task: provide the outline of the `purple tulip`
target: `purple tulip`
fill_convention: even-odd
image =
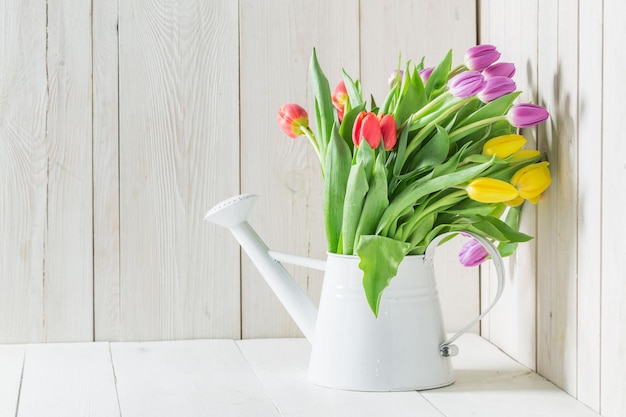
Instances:
[[[431,75],[434,68],[433,67],[429,67],[424,69],[423,69],[418,72],[424,85],[427,83],[430,76]]]
[[[469,70],[482,71],[499,59],[501,55],[493,45],[478,45],[468,49],[465,55],[465,64]]]
[[[485,248],[475,239],[471,239],[463,245],[459,253],[459,260],[461,264],[467,267],[471,267],[476,266],[484,262],[489,256],[489,254]]]
[[[475,95],[481,91],[484,88],[485,82],[484,78],[480,72],[476,71],[466,71],[455,76],[448,81],[448,88],[453,95],[458,98],[467,98]]]
[[[528,128],[543,122],[548,119],[549,115],[548,111],[543,106],[532,104],[520,104],[512,107],[507,114],[507,119],[512,126],[519,128]]]
[[[484,89],[478,93],[477,96],[483,103],[487,103],[492,101],[504,95],[508,94],[516,90],[516,85],[514,81],[508,77],[502,76],[494,76],[486,79]]]
[[[484,77],[487,78],[497,76],[502,76],[506,77],[511,78],[513,77],[516,71],[515,65],[512,63],[504,62],[500,62],[491,65],[482,72]]]
[[[394,70],[389,76],[388,80],[387,81],[389,87],[393,87],[396,83],[398,81],[400,83],[403,77],[404,71],[400,70]]]

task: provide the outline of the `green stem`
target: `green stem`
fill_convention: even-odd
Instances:
[[[485,119],[469,124],[451,132],[450,132],[449,136],[450,142],[455,142],[456,137],[461,137],[465,132],[469,131],[500,121],[506,120],[506,116],[498,116],[494,117]]]
[[[320,153],[319,145],[312,131],[307,127],[301,127],[301,130],[303,133],[309,140],[313,146],[314,149],[317,155],[319,161],[322,174],[322,178],[323,177],[325,176],[324,167],[324,162]]]
[[[399,129],[403,128],[407,125],[409,125],[419,118],[424,116],[426,111],[429,110],[437,105],[442,101],[452,95],[449,91],[446,91],[428,103],[416,112],[411,115],[400,127]]]

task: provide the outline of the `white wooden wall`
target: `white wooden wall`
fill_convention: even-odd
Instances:
[[[551,163],[554,182],[536,209],[524,212],[525,221],[531,229],[535,228],[537,237],[530,251],[526,249],[510,262],[512,272],[505,300],[484,325],[482,332],[504,350],[540,373],[595,410],[607,416],[622,417],[626,415],[626,286],[626,252],[622,243],[626,230],[623,213],[626,202],[623,191],[626,180],[626,148],[622,135],[626,128],[622,102],[626,94],[626,84],[623,79],[626,62],[624,53],[626,3],[620,0],[539,1],[535,0],[480,0],[480,42],[497,44],[507,53],[504,58],[519,61],[517,81],[537,92],[532,98],[549,109],[551,116],[549,123],[530,134],[536,137],[538,149],[546,152]]]
[[[96,340],[142,340],[292,336],[300,334],[226,230],[201,222],[205,211],[218,201],[238,193],[251,192],[262,196],[249,220],[274,250],[324,258],[319,171],[307,141],[286,139],[275,123],[278,106],[292,100],[312,109],[307,73],[310,52],[314,46],[333,86],[340,78],[340,67],[363,80],[364,89],[380,97],[398,57],[420,59],[423,54],[433,65],[452,47],[458,63],[464,50],[478,41],[496,44],[519,67],[516,80],[525,93],[523,98],[547,106],[553,116],[545,127],[527,132],[531,142],[549,155],[555,182],[539,206],[526,209],[522,229],[538,236],[508,261],[507,289],[503,300],[481,328],[482,333],[515,358],[533,368],[605,416],[626,416],[626,254],[620,242],[626,231],[623,215],[626,163],[623,136],[626,127],[621,100],[626,97],[624,41],[626,10],[622,0],[455,0],[336,1],[272,0],[146,0],[140,1],[0,0],[0,303],[0,343]],[[493,293],[491,270],[483,268],[480,296],[477,272],[456,266],[454,242],[438,258],[439,284],[449,330],[461,327]],[[292,267],[297,279],[314,300],[319,296],[321,274]]]

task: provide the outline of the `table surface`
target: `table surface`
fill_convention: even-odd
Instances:
[[[598,415],[552,384],[510,358],[478,335],[467,334],[457,341],[461,353],[453,359],[456,381],[453,385],[440,389],[417,392],[365,393],[322,388],[309,383],[306,376],[310,347],[305,339],[201,340],[163,342],[110,342],[0,345],[0,417],[59,416],[119,416],[123,417],[198,416],[257,416],[328,417],[337,416],[382,417],[503,416],[590,417]]]

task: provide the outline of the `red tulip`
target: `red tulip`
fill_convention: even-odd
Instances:
[[[338,116],[340,123],[343,119],[346,104],[348,100],[348,96],[344,81],[337,84],[332,95],[332,102],[337,111]]]
[[[397,139],[397,135],[396,124],[393,115],[387,114],[379,118],[379,122],[381,130],[384,149],[388,151],[391,150],[395,147]]]
[[[378,147],[381,141],[382,134],[381,127],[376,115],[374,113],[366,112],[361,112],[356,118],[353,129],[353,141],[356,147],[360,146],[361,140],[364,138],[370,146],[374,149]]]
[[[308,115],[305,109],[297,104],[286,104],[279,109],[278,116],[278,121],[279,125],[286,135],[292,139],[304,134],[303,129],[308,129]]]

